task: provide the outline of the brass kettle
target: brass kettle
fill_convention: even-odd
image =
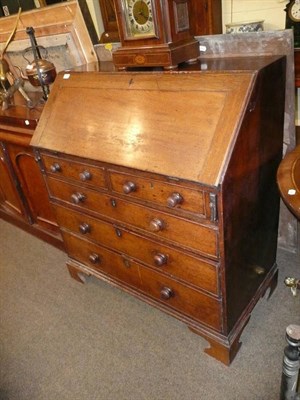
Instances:
[[[48,60],[44,58],[40,58],[31,62],[25,56],[28,51],[33,49],[30,47],[24,50],[23,57],[28,61],[28,65],[26,67],[25,72],[27,77],[29,81],[33,86],[37,86],[48,85],[54,82],[56,75],[56,70],[54,64]],[[45,50],[45,57],[47,57],[47,50],[42,46],[36,46],[36,47],[40,55],[40,49]]]

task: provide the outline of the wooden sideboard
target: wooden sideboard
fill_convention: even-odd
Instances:
[[[93,275],[126,291],[181,320],[210,343],[206,353],[229,365],[240,347],[240,336],[256,303],[268,288],[274,289],[277,281],[276,251],[279,208],[279,196],[276,183],[276,172],[282,156],[285,85],[285,57],[249,57],[225,59],[208,59],[174,72],[151,71],[104,72],[100,71],[86,72],[78,71],[58,75],[31,142],[45,180],[69,257],[67,263],[70,273],[77,280],[84,281],[84,275]]]
[[[39,118],[41,114],[42,108],[28,109],[25,104],[24,100],[15,93],[15,104],[11,107],[5,110],[0,110],[0,217],[14,224],[32,234],[60,248],[64,248],[59,228],[56,222],[55,215],[50,204],[46,187],[35,158],[36,158],[34,151],[30,146],[31,139]]]

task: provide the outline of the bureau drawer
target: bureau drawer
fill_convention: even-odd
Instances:
[[[138,265],[134,263],[130,263],[129,259],[116,253],[90,242],[81,239],[65,232],[62,232],[68,255],[72,258],[92,268],[104,273],[136,288],[141,288],[141,282]]]
[[[132,175],[109,170],[109,174],[112,190],[118,193],[121,193],[129,197],[146,201],[166,207],[170,209],[180,209],[197,214],[199,216],[206,217],[204,193],[202,190],[197,190],[167,182]]]
[[[212,262],[205,261],[200,258],[192,256],[165,245],[156,242],[124,229],[117,228],[111,224],[106,222],[88,217],[83,219],[80,214],[72,212],[61,207],[56,207],[57,216],[58,220],[64,228],[88,240],[93,240],[100,244],[136,259],[139,261],[152,267],[163,273],[181,280],[205,290],[215,295],[219,295],[218,274],[218,268],[216,264]],[[68,234],[63,233],[67,241]]]
[[[140,265],[128,257],[117,254],[94,244],[80,239],[73,235],[63,233],[67,250],[70,256],[80,262],[88,266],[122,282],[140,291],[171,308],[182,313],[215,329],[220,330],[221,326],[220,302],[216,299],[190,288],[156,272]]]
[[[51,196],[64,201],[70,203],[74,196],[76,200],[76,206],[87,211],[94,211],[104,216],[114,220],[116,224],[127,224],[147,232],[149,234],[164,240],[172,241],[181,247],[183,246],[199,253],[209,255],[215,258],[218,256],[218,232],[216,227],[209,227],[161,212],[154,209],[130,203],[120,199],[112,198],[106,194],[58,181],[54,179],[48,178],[48,186]],[[77,201],[80,197],[81,201]]]
[[[140,268],[140,272],[143,288],[147,294],[184,314],[219,331],[222,329],[222,314],[221,309],[222,305],[220,301],[186,286],[166,277],[152,271],[146,268]]]
[[[70,159],[60,158],[53,156],[41,154],[44,166],[46,170],[47,174],[53,174],[59,177],[64,178],[71,179],[86,185],[90,185],[101,188],[106,188],[105,172],[104,168],[96,167],[86,163],[82,163],[76,162]]]

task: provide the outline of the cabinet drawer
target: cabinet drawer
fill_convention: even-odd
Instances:
[[[140,268],[140,272],[143,288],[147,294],[184,314],[213,328],[220,331],[222,327],[221,308],[221,303],[218,299],[213,298],[166,277],[152,271],[146,268]]]
[[[63,232],[63,236],[67,252],[70,257],[94,269],[104,273],[136,288],[140,288],[141,282],[138,265],[134,263],[130,263],[129,259],[127,258],[95,244],[81,239],[73,235]]]
[[[221,321],[220,302],[216,299],[201,293],[147,268],[140,265],[128,257],[117,254],[102,247],[86,241],[82,240],[75,236],[65,233],[64,236],[67,250],[70,256],[80,262],[104,273],[113,278],[115,278],[140,291],[171,308],[182,313],[215,329],[221,330]]]
[[[114,220],[116,224],[126,224],[142,230],[149,234],[172,242],[198,252],[202,254],[206,254],[216,258],[218,255],[218,232],[216,227],[209,227],[161,212],[154,209],[133,204],[116,198],[112,198],[106,194],[62,182],[48,178],[48,186],[51,196],[64,201],[70,203],[73,196],[83,199],[76,204],[77,207],[87,211],[94,211],[104,216]]]
[[[56,206],[57,217],[62,226],[66,229],[88,240],[92,240],[105,246],[136,259],[141,262],[148,265],[164,274],[169,275],[205,290],[215,295],[219,295],[218,274],[218,268],[216,264],[182,252],[124,229],[117,228],[113,225],[107,222],[88,217],[83,217],[78,213],[67,210],[62,207]]]
[[[199,216],[206,217],[205,202],[203,190],[197,190],[174,184],[153,179],[149,179],[145,177],[141,177],[109,170],[110,183],[113,191],[124,194],[130,198],[134,198],[150,202],[172,209],[179,209],[197,214]]]
[[[89,164],[76,162],[70,159],[60,158],[54,156],[46,155],[42,154],[42,158],[47,174],[53,174],[58,177],[61,177],[74,180],[83,184],[101,188],[106,188],[105,172],[104,168],[96,167]]]

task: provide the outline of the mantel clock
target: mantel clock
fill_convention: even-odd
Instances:
[[[294,39],[294,47],[299,48],[300,46],[300,0],[289,0],[291,1],[287,4],[285,9],[286,13],[286,29],[293,29]]]
[[[176,68],[179,63],[186,62],[191,63],[196,62],[199,55],[199,43],[190,33],[189,0],[114,0],[121,43],[121,47],[116,50],[113,54],[113,62],[118,69],[124,69],[130,67],[152,67],[159,66],[168,69]]]

